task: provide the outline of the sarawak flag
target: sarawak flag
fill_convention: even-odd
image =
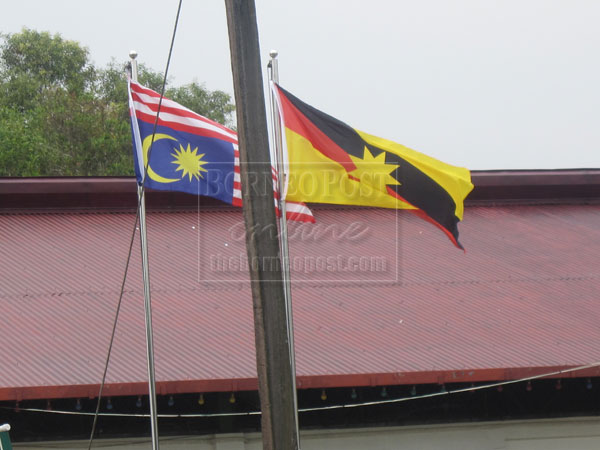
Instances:
[[[456,246],[463,249],[458,240],[458,222],[463,219],[464,199],[473,188],[468,170],[447,164],[396,143],[359,131],[303,102],[279,86],[273,83],[272,87],[281,115],[282,127],[285,131],[288,162],[287,193],[286,198],[293,201],[379,207],[410,210],[442,229]]]
[[[158,93],[130,80],[129,85],[129,98],[136,178],[141,185],[147,167],[147,176],[145,186],[152,189],[177,191],[213,197],[235,206],[242,206],[239,152],[237,134],[233,131],[182,106],[174,101],[163,98],[153,143],[152,138],[160,97]],[[315,222],[311,212],[303,203],[288,202],[287,219],[307,222]],[[273,177],[276,182],[275,171]]]

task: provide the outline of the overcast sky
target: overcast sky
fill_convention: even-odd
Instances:
[[[308,103],[361,130],[390,139],[448,162],[472,169],[537,169],[600,167],[600,0],[362,0],[256,0],[262,56],[266,64],[271,47],[280,51],[280,84]],[[89,48],[92,61],[103,67],[111,58],[125,62],[130,49],[137,49],[140,61],[161,72],[166,61],[178,0],[24,0],[4,2],[0,19],[0,32],[17,32],[23,27],[58,33]],[[220,89],[233,94],[225,10],[223,0],[184,0],[170,73],[175,86],[197,79],[211,89]]]

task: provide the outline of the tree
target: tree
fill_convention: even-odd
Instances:
[[[48,173],[52,158],[48,153],[48,149],[44,142],[43,132],[38,127],[38,121],[33,112],[25,113],[0,105],[0,175],[5,176],[38,176]]]
[[[0,48],[0,176],[133,175],[133,167],[125,69],[126,65],[113,62],[98,70],[89,60],[88,50],[76,42],[65,40],[59,35],[24,29],[20,33],[0,35],[3,42]],[[211,92],[196,82],[185,86],[168,88],[166,95],[191,109],[226,125],[231,125],[234,107],[228,94],[218,91]],[[139,71],[140,82],[155,90],[161,90],[163,76],[142,65]]]
[[[232,114],[235,108],[231,101],[231,97],[223,91],[216,91],[210,92],[204,86],[195,82],[176,88],[167,89],[166,96],[171,99],[202,115],[210,118],[229,127],[233,127]]]
[[[4,99],[23,108],[31,107],[34,100],[41,94],[50,89],[60,89],[79,94],[89,89],[95,80],[95,71],[88,59],[88,50],[81,47],[77,42],[64,40],[57,34],[52,36],[47,32],[39,32],[27,29],[23,29],[22,33],[3,35],[4,43],[1,48],[0,67],[5,88],[3,94]]]

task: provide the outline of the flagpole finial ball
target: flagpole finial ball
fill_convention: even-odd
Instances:
[[[270,57],[274,59],[275,58],[278,56],[278,51],[273,49],[269,52]]]
[[[137,59],[135,58],[139,55],[138,54],[135,50],[131,50],[129,53],[129,57],[132,59]]]

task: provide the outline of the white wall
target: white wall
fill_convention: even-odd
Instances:
[[[552,419],[521,421],[490,422],[470,424],[431,425],[399,427],[365,428],[341,430],[315,430],[301,432],[301,442],[302,450],[356,450],[373,449],[390,450],[394,449],[413,450],[443,449],[448,450],[497,450],[501,449],[514,450],[584,450],[600,448],[600,417],[587,417],[583,418]],[[161,450],[262,450],[259,432],[202,436],[165,437],[160,439]],[[113,450],[138,449],[151,449],[150,439],[95,440],[93,449],[109,448]],[[62,441],[60,442],[39,442],[28,444],[15,443],[13,448],[21,450],[48,449],[87,449],[88,441]]]

